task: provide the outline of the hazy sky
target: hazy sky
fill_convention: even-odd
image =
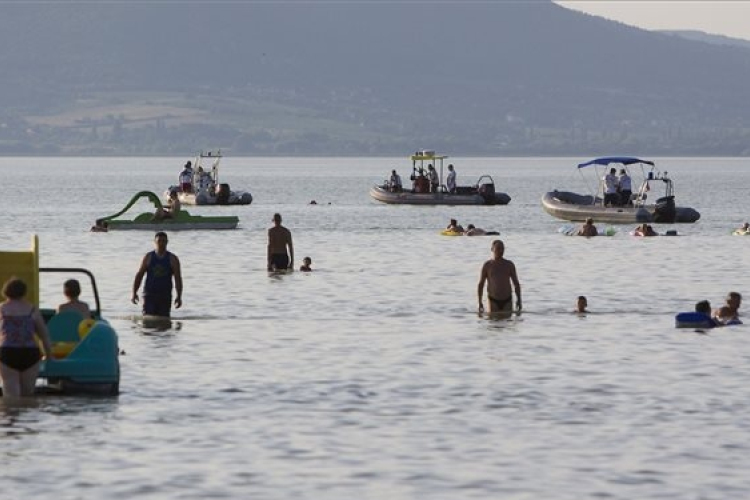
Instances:
[[[645,29],[696,30],[750,40],[750,0],[580,0],[576,1],[555,1],[558,5],[618,21]]]

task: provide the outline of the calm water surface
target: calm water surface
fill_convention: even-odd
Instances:
[[[749,238],[730,236],[730,230],[750,217],[747,189],[750,173],[746,159],[660,159],[657,164],[675,179],[678,204],[695,207],[703,215],[698,224],[673,226],[682,236],[636,240],[623,226],[613,238],[567,238],[555,232],[563,224],[542,211],[539,199],[546,190],[581,188],[575,159],[452,159],[462,185],[487,172],[514,200],[506,207],[394,207],[371,202],[367,190],[395,167],[408,178],[408,161],[401,159],[224,158],[222,180],[255,196],[252,206],[187,208],[193,212],[238,214],[241,221],[238,231],[171,233],[169,248],[182,259],[185,284],[184,303],[167,329],[145,327],[129,297],[133,276],[144,253],[152,249],[152,232],[88,233],[94,219],[116,212],[140,189],[160,192],[175,182],[185,158],[28,159],[0,158],[2,249],[27,249],[33,232],[40,235],[41,266],[87,266],[97,277],[105,313],[121,337],[122,393],[117,397],[39,397],[20,407],[0,404],[0,446],[3,452],[1,488],[19,498],[211,498],[412,499],[507,498],[511,499],[650,498],[709,499],[743,498],[750,490],[750,335],[746,326],[701,333],[674,329],[673,316],[705,298],[718,306],[729,289],[748,294]],[[480,266],[490,255],[490,238],[445,238],[438,234],[450,218],[501,232],[508,258],[515,262],[523,286],[525,313],[508,321],[492,321],[476,316],[476,285]],[[272,277],[265,271],[266,231],[274,212],[281,212],[294,237],[297,267],[308,254],[316,271]],[[592,314],[581,318],[569,312],[580,293],[588,296]],[[59,303],[61,284],[45,281],[42,302]]]

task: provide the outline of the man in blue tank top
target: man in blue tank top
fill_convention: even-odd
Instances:
[[[170,317],[172,302],[172,279],[176,290],[175,308],[180,308],[182,304],[182,291],[183,287],[181,273],[180,262],[177,256],[167,251],[168,238],[165,232],[158,232],[155,236],[155,250],[148,253],[143,257],[140,267],[135,276],[132,292],[132,303],[137,304],[139,300],[138,291],[145,274],[146,279],[143,291],[143,315]]]

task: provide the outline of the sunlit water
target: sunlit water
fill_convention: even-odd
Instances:
[[[27,249],[33,232],[40,235],[41,266],[89,267],[98,278],[104,313],[118,332],[123,351],[121,393],[118,397],[39,397],[21,407],[0,404],[3,498],[18,498],[200,498],[431,499],[742,498],[750,488],[750,350],[747,326],[701,333],[674,329],[674,314],[705,298],[718,306],[729,289],[746,293],[750,238],[730,236],[730,230],[749,218],[747,159],[662,159],[657,164],[675,179],[678,204],[696,207],[703,217],[696,225],[657,226],[656,230],[678,229],[680,237],[636,239],[622,226],[613,238],[565,238],[556,231],[563,224],[542,211],[539,198],[551,188],[578,189],[583,185],[574,165],[584,159],[452,159],[462,185],[487,172],[513,200],[502,207],[397,207],[371,201],[367,190],[395,167],[408,178],[408,162],[402,159],[225,158],[221,180],[254,195],[252,206],[187,208],[205,214],[237,214],[241,222],[237,231],[171,233],[169,247],[182,261],[185,283],[184,304],[166,330],[144,326],[128,297],[141,256],[152,248],[152,232],[88,233],[94,219],[116,212],[139,190],[162,191],[176,180],[185,158],[48,159],[0,158],[2,249]],[[500,232],[523,285],[525,313],[508,321],[490,321],[476,315],[476,285],[481,264],[490,256],[490,238],[449,238],[438,235],[450,218]],[[274,212],[280,212],[294,236],[296,267],[307,254],[313,258],[314,273],[271,276],[265,271],[266,229]],[[592,313],[582,318],[569,313],[578,294],[587,295]],[[45,282],[42,303],[59,303],[61,285]]]

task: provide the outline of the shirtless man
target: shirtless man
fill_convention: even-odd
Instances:
[[[511,283],[516,296],[516,310],[520,312],[522,308],[521,288],[513,262],[503,258],[504,250],[504,243],[500,240],[494,240],[492,246],[493,258],[485,262],[481,270],[479,283],[477,288],[479,308],[480,313],[484,312],[483,297],[485,282],[487,283],[489,312],[492,314],[503,313],[509,316],[512,312],[512,296]]]
[[[593,218],[587,218],[585,223],[581,227],[577,233],[578,236],[582,236],[589,237],[596,236],[598,235],[598,231],[596,227],[593,223]]]
[[[288,229],[281,225],[282,219],[281,215],[277,213],[273,217],[274,226],[268,230],[267,265],[268,271],[291,269],[294,267],[294,253],[291,233]]]

